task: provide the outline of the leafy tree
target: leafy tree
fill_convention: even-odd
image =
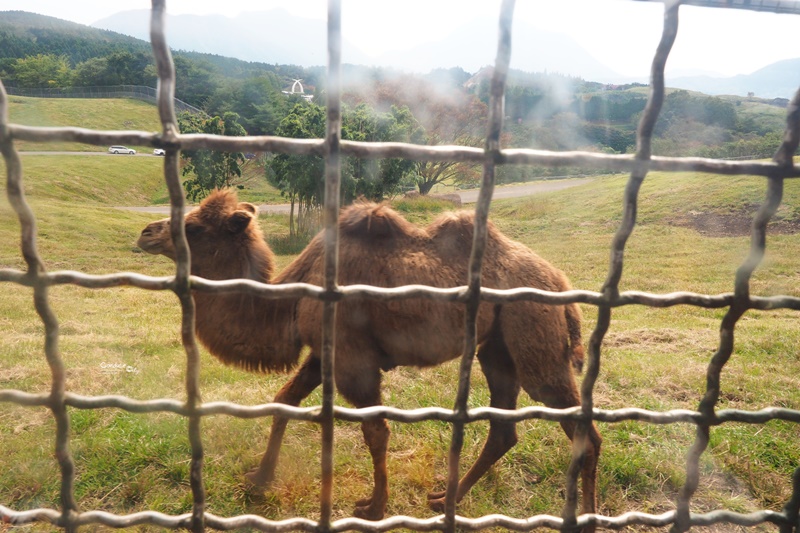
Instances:
[[[12,80],[20,87],[60,87],[69,85],[71,70],[67,57],[48,54],[40,54],[25,58],[17,59],[10,67]]]
[[[476,95],[463,91],[442,93],[433,86],[418,79],[399,77],[379,84],[374,91],[378,109],[395,105],[406,106],[424,129],[424,135],[417,133],[415,142],[430,145],[454,145],[479,147],[483,145],[488,108]],[[416,163],[414,182],[421,194],[428,194],[435,185],[444,182],[474,182],[481,173],[478,165],[449,161],[424,160]]]
[[[290,201],[290,237],[294,238],[297,234],[307,232],[310,226],[312,211],[320,205],[324,194],[324,160],[317,156],[279,154],[272,159],[267,179]],[[310,102],[298,102],[286,117],[281,120],[276,132],[280,136],[294,138],[325,138],[326,116],[324,108]],[[297,225],[295,223],[295,204],[298,208]]]
[[[290,202],[290,236],[307,231],[313,220],[313,216],[323,201],[324,189],[324,160],[317,156],[302,156],[281,154],[273,157],[268,170],[268,179]],[[347,203],[360,196],[376,200],[397,192],[403,179],[415,173],[416,163],[410,160],[345,158],[341,170],[341,201]],[[423,131],[407,107],[392,107],[389,112],[379,113],[364,102],[352,108],[345,108],[343,113],[342,139],[368,142],[414,142],[422,139]],[[326,109],[311,102],[297,102],[289,114],[281,122],[275,134],[285,137],[298,138],[324,138],[326,128]],[[297,206],[297,225],[295,225],[295,206]]]
[[[294,105],[299,102],[299,98],[291,98],[281,93],[281,81],[275,73],[267,72],[242,80],[228,80],[216,90],[206,103],[207,111],[213,114],[223,113],[227,111],[233,111],[241,116],[243,125],[251,135],[274,135],[282,118],[288,114]]]
[[[709,126],[715,126],[726,129],[733,129],[736,125],[736,110],[732,104],[717,97],[707,97],[693,96],[688,91],[680,90],[671,93],[666,96],[663,108],[656,126],[656,133],[662,133],[669,129],[672,125],[692,121]]]
[[[184,188],[188,199],[195,201],[203,198],[216,188],[229,187],[235,184],[235,179],[241,176],[240,164],[246,160],[241,152],[223,152],[204,150],[190,150],[182,153],[182,157],[185,162],[182,172],[184,176],[189,176],[184,182]],[[239,117],[234,113],[228,112],[221,117],[203,118],[196,115],[182,114],[179,118],[179,125],[182,133],[200,133],[231,136],[243,136],[247,133],[238,122]]]
[[[212,66],[204,62],[190,60],[183,56],[176,54],[173,58],[176,74],[176,97],[193,106],[203,108],[206,102],[221,84],[220,78],[214,75]]]
[[[419,125],[413,115],[407,107],[398,108],[394,105],[388,113],[379,113],[363,102],[351,110],[345,110],[343,117],[343,130],[342,135],[344,139],[368,142],[420,142],[424,140],[424,131]],[[379,160],[372,159],[348,158],[344,167],[342,176],[344,201],[351,201],[355,198],[361,196],[378,201],[389,195],[398,192],[404,178],[415,177],[416,162],[409,160],[392,158]]]
[[[154,78],[152,74],[154,67],[151,57],[141,52],[133,53],[126,51],[117,51],[107,56],[91,58],[76,65],[73,77],[73,85],[78,86],[142,85],[153,84]]]

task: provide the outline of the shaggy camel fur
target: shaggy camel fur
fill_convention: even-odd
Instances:
[[[464,348],[464,305],[419,298],[385,302],[352,299],[339,303],[337,318],[335,381],[339,393],[357,408],[381,404],[381,372],[403,365],[430,367],[458,357]],[[520,388],[553,409],[580,405],[574,371],[583,361],[578,305],[554,306],[531,302],[518,302],[501,305],[482,303],[477,319],[478,359],[488,382],[493,408],[515,409]],[[196,333],[203,344],[221,361],[256,371],[286,371],[298,362],[303,347],[310,346],[310,353],[291,380],[276,394],[275,402],[296,406],[321,384],[320,360],[322,303],[312,298],[272,300],[245,294],[211,294],[196,291]],[[414,284],[451,287],[465,285],[473,230],[473,217],[467,213],[445,214],[426,228],[415,227],[386,205],[358,203],[341,210],[339,283],[393,287]],[[279,275],[273,279],[274,258],[256,222],[255,206],[239,202],[232,191],[216,191],[185,217],[186,234],[191,250],[193,275],[216,280],[240,278],[275,284],[298,282],[322,285],[323,243],[321,234]],[[481,284],[486,287],[505,289],[527,286],[555,292],[571,289],[565,275],[523,245],[508,239],[490,224]],[[354,515],[368,519],[382,519],[389,495],[386,462],[389,428],[385,419],[365,421],[361,428],[374,465],[374,487],[371,496],[357,503]],[[456,499],[460,500],[484,473],[517,442],[515,423],[491,421],[488,438],[477,461],[459,482]],[[246,476],[258,487],[272,482],[287,419],[274,417],[267,450],[259,466]],[[583,512],[595,512],[595,478],[601,438],[593,425],[582,472]],[[176,259],[168,219],[148,224],[137,241],[142,250]],[[432,510],[443,511],[445,493],[439,492],[427,496]],[[572,438],[575,422],[560,423],[567,436]]]

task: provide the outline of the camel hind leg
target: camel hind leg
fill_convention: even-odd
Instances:
[[[337,365],[335,369],[335,379],[338,392],[357,409],[381,405],[381,371],[378,365],[379,358],[376,354],[375,348],[366,343],[357,345],[351,337],[349,345],[337,347]],[[368,520],[380,520],[384,517],[389,495],[387,464],[388,444],[390,436],[389,426],[384,418],[362,421],[361,427],[364,440],[372,459],[373,467],[373,490],[370,496],[356,502],[354,516]]]
[[[528,302],[506,306],[501,313],[504,337],[518,373],[521,386],[534,400],[556,409],[564,409],[580,405],[580,394],[573,368],[575,347],[570,346],[570,338],[575,336],[568,330],[576,324],[567,324],[564,313],[557,307]],[[602,438],[593,422],[589,430],[581,472],[582,500],[582,513],[596,513],[596,473]],[[572,442],[577,423],[573,421],[563,421],[560,426]],[[594,531],[594,527],[587,527],[584,532]]]
[[[477,355],[490,390],[490,406],[501,409],[515,409],[520,387],[513,364],[506,347],[499,335],[493,335],[480,347]],[[456,502],[460,501],[483,475],[517,443],[516,424],[492,419],[487,439],[477,460],[459,482],[456,495]],[[445,491],[431,492],[428,496],[429,505],[434,511],[444,512]]]
[[[276,395],[273,402],[293,406],[297,406],[321,384],[321,368],[319,359],[313,353],[308,356],[294,376],[284,385]],[[273,482],[279,454],[288,419],[280,416],[274,416],[272,424],[267,449],[258,467],[245,474],[246,480],[258,487],[265,487]]]

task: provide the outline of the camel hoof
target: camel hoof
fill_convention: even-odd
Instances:
[[[255,468],[245,474],[244,476],[248,483],[254,487],[261,488],[266,488],[271,484],[272,480],[272,476],[267,476],[261,475],[258,469]]]
[[[356,506],[354,510],[354,516],[361,519],[373,521],[381,520],[384,516],[384,509],[380,508],[372,504],[372,498],[365,498],[356,502]]]
[[[428,494],[428,504],[429,508],[435,512],[440,513],[445,513],[445,491],[440,491],[438,492],[432,492]]]

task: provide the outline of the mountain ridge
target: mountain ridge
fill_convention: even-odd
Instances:
[[[325,23],[321,20],[294,16],[278,8],[272,10],[243,13],[235,17],[219,15],[167,15],[168,40],[172,49],[228,57],[246,62],[309,67],[324,65],[327,61],[325,46]],[[494,61],[494,33],[487,20],[466,25],[437,40],[403,50],[370,56],[344,37],[342,58],[346,64],[382,67],[425,73],[434,69],[458,67],[474,73]],[[556,73],[608,84],[647,83],[647,78],[620,75],[605,65],[568,36],[534,29],[518,21],[515,28],[511,67],[522,71]],[[704,75],[684,76],[667,74],[667,86],[696,91],[711,95],[752,95],[762,98],[791,98],[800,83],[800,58],[777,61],[752,73],[728,77]],[[52,17],[19,11],[0,11],[0,29],[13,35],[36,33],[31,29],[67,31],[73,34],[85,32],[94,39],[108,42],[112,37],[143,48],[149,41],[149,9],[124,11],[97,21],[89,26]],[[547,54],[524,53],[529,50],[547,50]],[[86,60],[79,55],[72,60]]]
[[[219,15],[168,15],[169,41],[174,48],[228,56],[247,61],[300,65],[308,68],[326,64],[324,21],[294,16],[279,8],[271,10],[243,13],[235,17]],[[459,67],[475,73],[484,65],[494,63],[495,35],[492,21],[473,21],[438,39],[403,50],[391,51],[372,56],[344,38],[342,58],[346,63],[406,70],[422,73],[438,68]],[[516,20],[513,50],[546,50],[548,54],[514,53],[511,60],[512,68],[532,72],[552,72],[608,84],[647,83],[649,78],[620,75],[597,59],[588,51],[568,36],[536,29]],[[669,87],[699,91],[710,95],[753,95],[764,98],[790,98],[800,85],[800,58],[770,64],[752,73],[730,77],[706,75],[666,75]],[[146,16],[132,14],[136,11],[124,11],[93,23],[91,27],[107,29],[147,40],[149,36],[147,10],[140,10]],[[206,30],[196,30],[199,24]]]

